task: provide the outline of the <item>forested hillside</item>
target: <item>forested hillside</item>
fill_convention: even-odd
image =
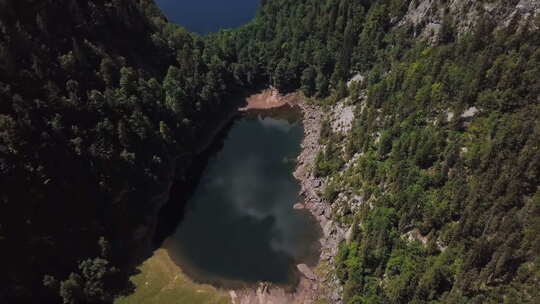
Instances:
[[[302,90],[305,95],[317,97],[321,106],[332,109],[338,100],[355,107],[355,118],[352,130],[345,134],[332,130],[331,122],[326,123],[321,134],[324,148],[317,158],[314,174],[327,178],[328,185],[322,195],[333,208],[335,221],[353,230],[352,240],[342,244],[335,262],[337,275],[344,287],[343,303],[535,303],[540,297],[540,123],[540,21],[537,1],[358,1],[344,0],[310,1],[268,0],[254,22],[239,31],[239,58],[250,70],[268,76],[271,83],[282,91]],[[345,84],[354,74],[357,81]]]
[[[1,252],[0,303],[29,302],[44,303],[87,303],[109,303],[118,292],[125,290],[139,252],[152,238],[154,221],[160,206],[166,202],[176,165],[180,174],[186,166],[202,129],[212,125],[212,120],[220,118],[225,105],[222,98],[239,84],[233,77],[232,66],[224,64],[227,55],[215,41],[205,40],[167,22],[151,1],[103,0],[81,1],[56,1],[0,0],[0,244]]]
[[[336,132],[327,121],[321,134],[323,147],[313,173],[326,179],[328,185],[321,195],[332,205],[334,221],[353,230],[352,240],[342,242],[334,267],[344,291],[343,303],[535,303],[540,297],[540,27],[538,0],[487,1],[325,0],[265,0],[254,21],[238,29],[200,37],[167,22],[151,0],[114,0],[66,1],[0,0],[0,266],[0,303],[110,303],[117,295],[130,291],[128,281],[141,246],[152,238],[155,216],[165,201],[174,175],[185,172],[201,133],[226,114],[225,96],[237,88],[263,82],[286,92],[299,90],[330,113],[338,102],[356,108],[351,132]]]

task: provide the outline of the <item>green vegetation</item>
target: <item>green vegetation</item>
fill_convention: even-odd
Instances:
[[[0,246],[3,250],[0,302],[30,302],[36,300],[70,303],[108,303],[118,294],[130,289],[128,278],[134,269],[132,252],[141,252],[141,244],[149,244],[153,238],[151,227],[176,168],[181,179],[204,130],[220,119],[225,111],[224,96],[243,83],[235,75],[236,66],[226,63],[235,56],[220,39],[204,39],[167,22],[151,0],[41,1],[38,5],[34,1],[0,0],[0,224]],[[108,254],[103,257],[98,241],[102,238],[111,244]],[[88,267],[98,267],[89,275]],[[46,277],[47,287],[42,284]]]
[[[269,1],[253,24],[244,30],[253,33],[269,51],[262,61],[275,86],[285,90],[302,89],[305,94],[323,97],[327,94],[343,97],[339,84],[355,70],[368,76],[365,86],[351,87],[351,96],[359,96],[358,90],[366,89],[367,97],[357,109],[355,127],[346,140],[346,154],[342,153],[340,140],[323,126],[323,141],[325,148],[316,158],[315,175],[334,177],[322,195],[329,202],[335,201],[337,188],[361,194],[370,202],[349,217],[360,223],[352,243],[342,245],[336,267],[345,289],[345,303],[494,303],[533,302],[539,297],[540,263],[538,252],[540,244],[538,203],[540,179],[538,156],[540,134],[538,97],[540,93],[540,31],[531,29],[540,24],[518,27],[517,23],[501,30],[483,22],[473,32],[456,39],[449,20],[442,32],[440,44],[433,46],[412,36],[410,28],[392,28],[392,20],[403,13],[405,1],[335,1],[301,3],[294,1]],[[360,154],[353,167],[341,175],[344,157]],[[286,65],[291,73],[282,76],[280,67]],[[408,235],[415,235],[420,240],[410,241]],[[468,109],[474,115],[462,115]]]
[[[446,16],[435,46],[414,36],[415,29],[407,25],[397,28],[396,23],[408,9],[408,1],[358,1],[336,0],[303,2],[299,1],[276,0],[267,2],[253,23],[237,31],[238,39],[244,39],[238,54],[242,61],[256,64],[250,69],[259,70],[281,91],[301,90],[308,96],[324,97],[327,104],[350,94],[352,103],[358,103],[353,130],[345,140],[332,133],[327,121],[323,125],[322,142],[326,147],[316,156],[315,175],[332,177],[332,181],[321,195],[331,204],[340,192],[360,194],[367,202],[356,212],[336,220],[359,223],[352,243],[342,245],[336,266],[345,290],[345,303],[494,303],[533,302],[539,298],[540,274],[540,232],[538,207],[540,192],[539,140],[540,48],[540,19],[520,26],[516,18],[507,27],[498,29],[488,21],[482,21],[471,32],[458,37],[452,16]],[[367,79],[344,90],[343,82],[358,71]],[[359,156],[343,174],[339,173],[352,154]],[[360,99],[362,89],[366,91],[367,99]]]
[[[452,43],[431,47],[418,44],[404,55],[380,81],[369,86],[366,109],[358,113],[361,119],[351,137],[353,152],[364,153],[358,162],[362,185],[348,184],[357,191],[376,194],[371,200],[374,208],[355,215],[362,224],[354,242],[343,247],[339,262],[347,301],[351,303],[407,302],[484,303],[532,303],[537,299],[540,276],[538,226],[540,215],[537,211],[540,179],[537,152],[540,135],[538,94],[540,69],[539,32],[510,29],[477,33]],[[416,229],[427,238],[426,244],[405,242],[402,235]],[[467,109],[474,106],[482,110],[476,117],[470,118],[460,115]],[[379,142],[370,141],[376,131],[381,134]],[[449,121],[448,112],[456,113]],[[479,44],[478,36],[486,37]]]
[[[179,303],[206,304],[225,304],[230,303],[230,299],[228,295],[222,291],[218,291],[211,286],[198,284],[191,282],[180,269],[171,259],[165,249],[160,249],[155,252],[153,256],[143,263],[140,268],[140,273],[132,278],[133,283],[137,286],[136,292],[128,296],[119,298],[114,302],[117,304],[150,304],[154,303],[159,304]]]
[[[144,233],[159,205],[155,198],[166,190],[175,166],[183,173],[202,130],[224,114],[224,96],[237,87],[268,82],[283,92],[301,90],[306,96],[317,98],[325,108],[347,96],[356,109],[354,127],[348,136],[333,134],[328,121],[321,134],[325,148],[316,158],[315,175],[333,178],[323,194],[329,203],[335,202],[339,192],[360,194],[366,201],[356,211],[336,220],[356,224],[352,242],[341,245],[335,266],[344,288],[344,303],[532,303],[540,297],[540,102],[540,19],[521,25],[517,14],[506,27],[497,27],[481,8],[485,0],[470,8],[482,16],[475,28],[459,35],[456,25],[461,16],[445,16],[437,41],[430,43],[416,35],[423,25],[398,24],[409,8],[409,0],[266,0],[254,21],[237,30],[200,37],[166,22],[150,0],[134,2],[125,0],[58,3],[51,0],[41,2],[0,0],[0,175],[0,247],[17,250],[3,252],[0,300],[63,299],[64,303],[105,303],[131,289],[127,279],[134,269],[122,262],[146,237]],[[366,79],[347,88],[346,81],[358,72]],[[514,6],[516,1],[488,1],[495,6]],[[437,1],[438,6],[447,7],[449,1]]]

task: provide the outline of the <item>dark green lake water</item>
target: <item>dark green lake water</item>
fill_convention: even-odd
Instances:
[[[294,210],[293,205],[298,202],[299,185],[292,175],[300,148],[303,132],[301,124],[290,120],[252,115],[237,120],[226,136],[223,147],[210,160],[201,180],[186,207],[185,215],[174,233],[165,243],[172,257],[186,273],[198,282],[209,283],[219,286],[235,286],[263,281],[267,281],[279,284],[294,284],[298,276],[296,265],[302,262],[313,266],[318,260],[318,225],[307,211]]]

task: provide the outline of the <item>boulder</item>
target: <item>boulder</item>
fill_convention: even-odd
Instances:
[[[347,242],[348,243],[352,240],[353,234],[353,226],[351,226],[347,231],[345,234],[345,239]]]
[[[335,232],[335,230],[333,226],[333,221],[329,220],[324,226],[323,231],[324,235],[327,237],[331,235],[332,235],[333,232]]]
[[[471,118],[475,116],[479,111],[476,107],[471,107],[465,111],[461,116],[463,118]]]
[[[305,208],[304,204],[300,203],[295,203],[297,204],[294,204],[293,208],[297,210],[300,210],[305,209]]]
[[[317,278],[317,277],[311,269],[305,264],[300,264],[296,266],[298,267],[297,268],[307,279],[315,281]]]

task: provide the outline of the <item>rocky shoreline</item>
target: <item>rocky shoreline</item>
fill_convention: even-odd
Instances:
[[[319,106],[308,104],[299,92],[286,95],[282,95],[272,89],[263,92],[264,96],[272,96],[272,102],[264,102],[248,103],[246,107],[239,109],[243,111],[269,109],[287,106],[297,107],[301,110],[304,130],[304,136],[301,146],[301,152],[297,159],[297,166],[293,174],[301,186],[300,196],[302,201],[294,205],[294,209],[304,209],[310,211],[320,225],[322,233],[320,240],[321,250],[318,266],[313,269],[304,264],[299,264],[297,267],[302,276],[296,290],[291,293],[280,287],[274,287],[265,283],[261,283],[256,290],[252,289],[229,291],[232,301],[236,304],[285,304],[289,303],[308,304],[325,299],[327,303],[337,304],[341,303],[342,287],[333,270],[333,259],[337,253],[339,243],[345,239],[345,229],[341,228],[331,220],[332,208],[319,197],[319,192],[323,190],[327,182],[325,179],[315,177],[312,172],[316,156],[321,147],[319,139],[322,122],[325,116]],[[251,100],[259,100],[257,97]]]
[[[323,190],[327,183],[326,179],[318,178],[313,175],[313,168],[317,154],[322,147],[319,143],[319,139],[322,122],[325,117],[325,115],[318,106],[308,104],[304,101],[295,103],[301,109],[303,114],[304,138],[301,145],[302,151],[298,158],[298,164],[293,176],[300,182],[301,190],[300,194],[303,199],[303,207],[311,212],[321,226],[323,233],[320,240],[321,248],[321,253],[319,261],[319,265],[314,271],[316,275],[316,279],[312,280],[303,272],[305,279],[309,280],[311,284],[311,298],[309,302],[304,301],[298,303],[312,303],[319,299],[326,298],[328,303],[341,303],[342,286],[333,271],[333,258],[336,256],[339,244],[343,240],[345,235],[345,231],[339,227],[331,220],[332,212],[331,206],[322,200],[319,196],[319,192]],[[300,289],[304,286],[301,284],[297,293],[305,293]]]

